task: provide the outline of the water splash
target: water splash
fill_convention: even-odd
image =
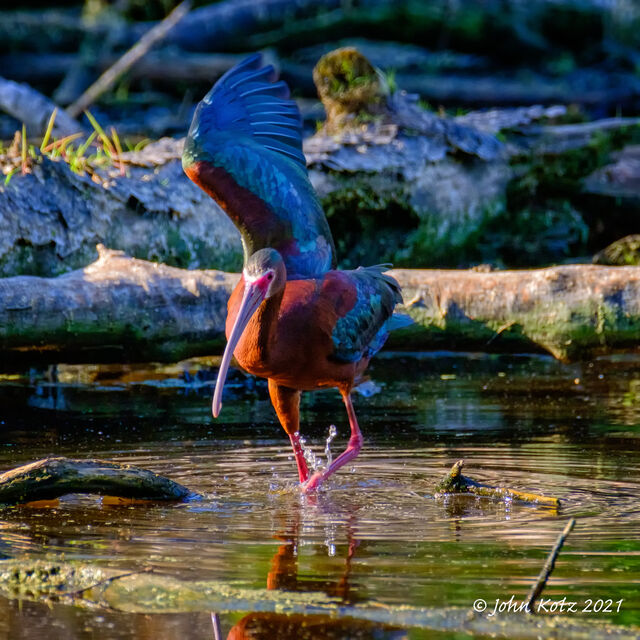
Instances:
[[[301,449],[302,449],[305,461],[306,461],[308,466],[311,471],[316,471],[322,469],[322,462],[318,458],[315,453],[311,447],[307,445],[306,439],[304,437],[300,437],[299,441]]]
[[[331,443],[337,434],[337,429],[335,425],[330,425],[328,437],[326,438],[325,451],[326,461],[326,465],[328,468],[331,464],[333,459],[331,449],[330,447]]]
[[[330,446],[337,434],[337,429],[335,425],[330,425],[328,435],[326,439],[324,453],[326,459],[326,463],[322,457],[317,455],[313,450],[304,437],[300,437],[299,441],[306,462],[311,471],[316,471],[323,470],[331,465],[333,458],[332,452]]]

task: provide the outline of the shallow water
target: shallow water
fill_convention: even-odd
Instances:
[[[197,363],[161,368],[112,366],[58,367],[57,371],[1,378],[0,471],[51,454],[112,459],[132,463],[168,476],[205,495],[205,500],[178,505],[108,506],[93,498],[70,496],[55,507],[16,507],[0,511],[0,552],[6,556],[58,554],[121,569],[151,568],[181,577],[236,581],[240,586],[326,592],[351,602],[469,607],[480,597],[492,608],[497,600],[524,599],[558,533],[572,515],[578,521],[558,560],[543,598],[577,602],[580,611],[588,600],[612,599],[613,612],[568,614],[640,625],[640,358],[614,357],[577,365],[563,365],[547,357],[434,354],[410,356],[386,353],[376,359],[368,371],[380,390],[371,397],[355,396],[355,406],[366,441],[355,464],[342,471],[315,497],[301,497],[296,489],[296,471],[284,433],[276,422],[264,384],[237,373],[231,380],[220,419],[210,418],[211,375]],[[0,600],[0,638],[212,638],[210,613],[152,616]],[[221,616],[222,637],[283,638],[464,638],[465,634],[439,634],[317,619],[266,617]],[[465,458],[465,473],[480,482],[560,497],[561,509],[472,497],[434,498],[433,487],[455,460]],[[305,394],[302,413],[303,431],[321,456],[330,423],[338,426],[333,454],[345,446],[348,426],[337,392]]]

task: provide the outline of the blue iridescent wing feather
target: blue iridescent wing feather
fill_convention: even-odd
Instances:
[[[241,232],[246,260],[252,252],[267,247],[275,248],[283,255],[289,278],[318,277],[336,265],[332,237],[322,208],[310,182],[302,149],[301,117],[296,103],[290,99],[287,84],[277,81],[273,66],[263,66],[261,56],[257,54],[248,58],[222,76],[198,106],[185,143],[183,165],[189,176],[208,192],[221,204]]]

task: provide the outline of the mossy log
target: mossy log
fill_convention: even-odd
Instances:
[[[471,494],[482,497],[495,498],[502,500],[506,499],[558,508],[560,504],[560,500],[554,497],[524,492],[506,487],[495,487],[482,484],[462,474],[464,460],[458,460],[452,467],[445,477],[435,487],[436,496],[448,494]]]
[[[630,639],[637,638],[640,631],[638,627],[614,625],[602,621],[577,617],[504,613],[491,616],[491,602],[486,614],[476,613],[464,607],[431,608],[406,605],[389,605],[379,602],[349,604],[320,592],[291,592],[262,589],[248,589],[215,580],[182,580],[151,572],[121,572],[88,564],[22,559],[0,561],[0,593],[9,598],[67,602],[77,606],[147,614],[156,613],[213,612],[222,613],[253,612],[276,627],[279,620],[288,619],[291,627],[298,620],[301,625],[329,618],[338,624],[342,622],[347,625],[353,620],[390,626],[505,638],[534,639],[546,637],[592,640],[603,638]]]
[[[406,307],[416,325],[398,332],[392,344],[409,348],[419,345],[439,348],[481,351],[518,351],[545,350],[562,361],[577,360],[622,351],[637,351],[640,341],[640,269],[636,267],[608,267],[592,265],[567,265],[533,270],[482,272],[470,270],[397,270],[392,273],[402,285]]]
[[[176,361],[188,357],[220,353],[224,342],[226,302],[240,275],[215,271],[183,270],[128,257],[100,246],[98,260],[87,267],[55,278],[24,276],[0,279],[0,357],[6,369],[30,362]],[[491,351],[546,351],[562,360],[575,360],[618,351],[637,350],[640,343],[640,268],[572,265],[530,270],[481,273],[473,270],[392,270],[404,290],[405,310],[416,323],[394,333],[388,343],[391,348]]]
[[[99,259],[87,267],[55,278],[42,278],[27,276],[0,279],[0,353],[5,364],[34,360],[87,362],[108,361],[175,361],[189,356],[216,353],[223,348],[226,302],[239,276],[217,271],[189,271],[127,257],[121,252],[109,250],[98,244]]]
[[[55,499],[70,493],[92,494],[142,500],[183,500],[194,494],[189,489],[165,477],[156,474],[150,471],[129,465],[94,459],[81,460],[62,457],[51,457],[18,467],[0,474],[0,505],[12,505],[29,502]]]
[[[325,56],[316,74],[330,119],[323,129],[303,143],[311,181],[318,192],[338,242],[339,254],[349,267],[365,262],[390,262],[410,266],[464,266],[482,261],[526,265],[536,261],[552,262],[573,254],[582,255],[589,229],[570,198],[565,203],[547,202],[545,193],[582,194],[581,180],[604,162],[608,152],[640,134],[639,118],[613,118],[580,125],[536,126],[535,121],[557,118],[567,112],[563,106],[496,110],[450,118],[425,110],[400,90],[386,96],[382,77],[354,49],[343,49]],[[184,268],[240,268],[241,254],[238,231],[214,202],[185,176],[181,166],[182,141],[165,138],[138,151],[119,154],[127,175],[112,166],[93,167],[90,174],[75,174],[66,162],[29,154],[27,175],[20,174],[22,158],[16,150],[0,155],[0,171],[9,177],[0,183],[0,275],[56,275],[85,265],[95,257],[94,244],[100,242],[140,258],[156,260]],[[589,225],[599,235],[603,226],[619,237],[636,229],[618,232],[596,221]],[[529,212],[529,205],[541,197],[540,211]],[[363,111],[362,100],[374,96],[372,107]],[[338,71],[345,63],[348,71],[341,83]],[[32,136],[42,124],[27,130]]]

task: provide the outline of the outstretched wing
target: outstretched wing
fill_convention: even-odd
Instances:
[[[183,167],[188,176],[219,203],[241,232],[245,259],[257,250],[268,247],[278,250],[284,259],[289,279],[320,276],[335,265],[333,240],[322,208],[310,182],[302,149],[301,118],[296,103],[290,99],[287,84],[277,81],[273,66],[262,66],[262,58],[258,53],[246,59],[221,77],[197,107],[186,141],[183,156]]]
[[[382,347],[389,334],[392,315],[396,303],[402,302],[400,287],[396,280],[390,276],[383,274],[387,267],[383,265],[380,265],[342,272],[349,280],[356,295],[355,304],[344,316],[338,319],[332,333],[334,348],[333,358],[342,362],[356,362],[365,357],[371,357]]]

